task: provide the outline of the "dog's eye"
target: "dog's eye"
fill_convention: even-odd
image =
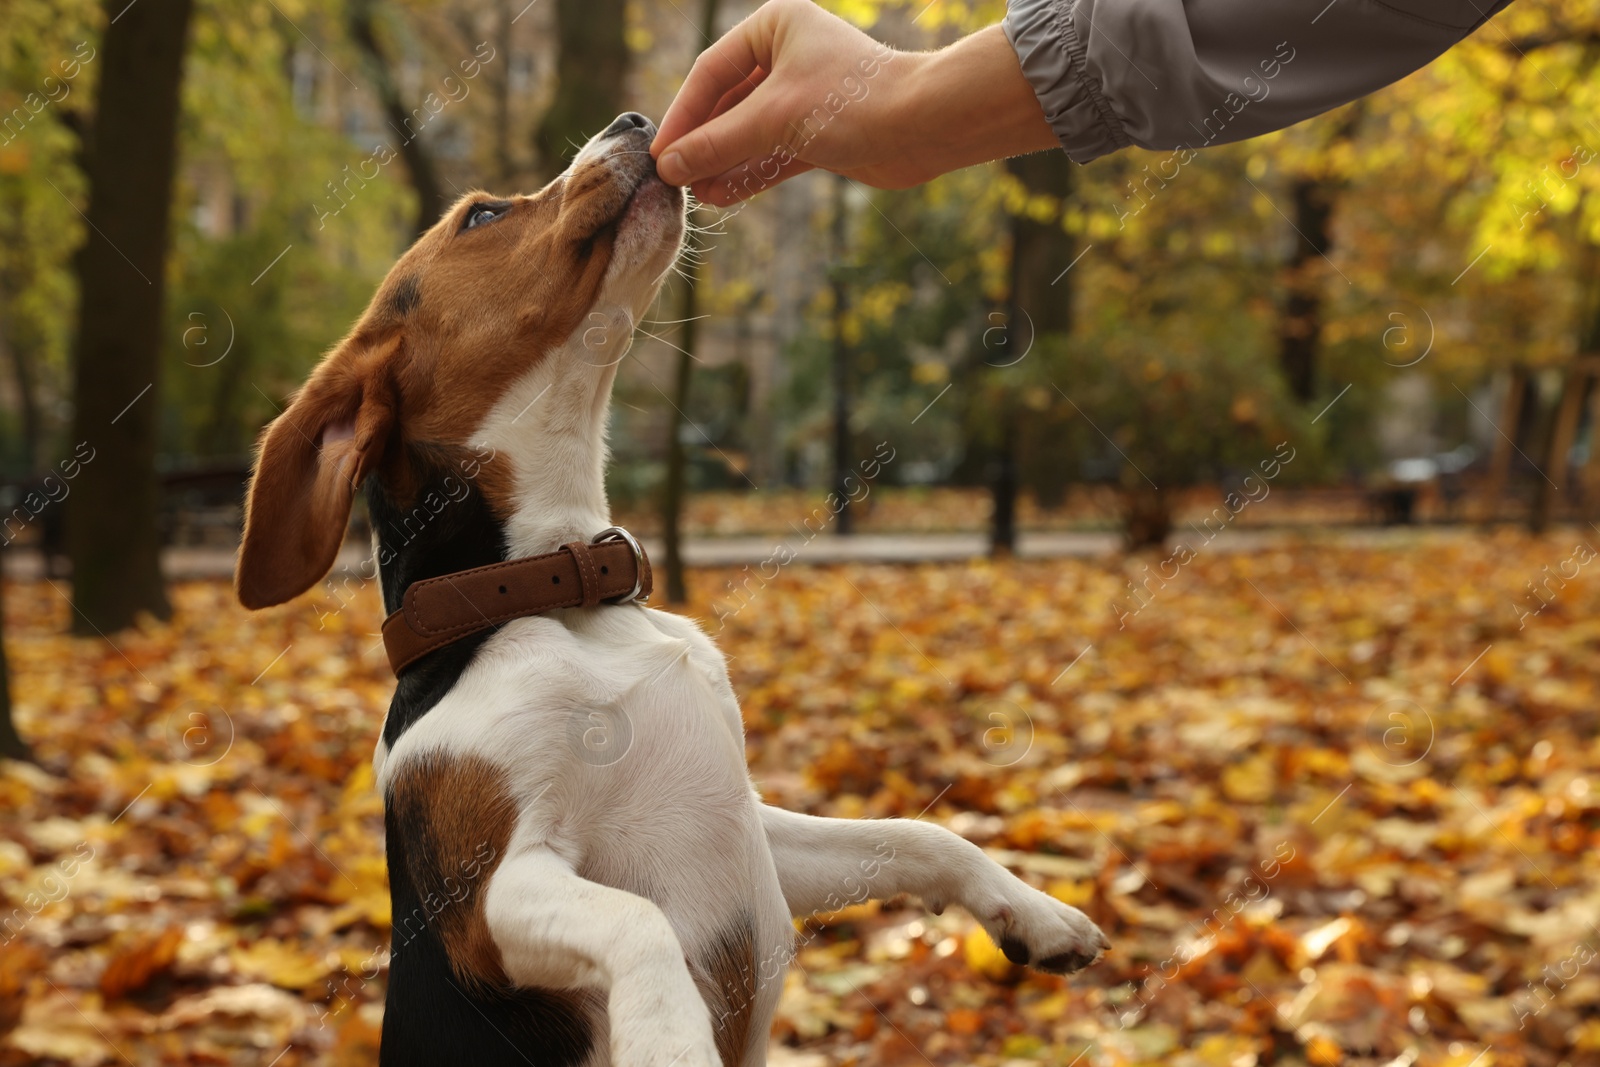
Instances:
[[[502,215],[509,209],[510,204],[474,204],[468,212],[461,228],[463,232],[492,221]]]

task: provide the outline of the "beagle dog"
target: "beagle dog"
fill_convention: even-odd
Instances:
[[[760,1066],[796,933],[791,919],[863,900],[912,893],[936,912],[952,902],[970,911],[1012,960],[1060,973],[1087,967],[1108,944],[1086,915],[1023,883],[961,837],[926,821],[821,819],[766,806],[747,776],[740,708],[718,648],[691,620],[644,606],[649,564],[626,531],[610,531],[604,476],[609,399],[618,361],[681,248],[686,197],[654,174],[649,119],[627,113],[584,146],[564,174],[531,196],[466,195],[400,258],[355,326],[262,435],[235,578],[240,601],[255,610],[304,593],[332,569],[358,487],[366,492],[386,608],[385,641],[399,678],[373,762],[385,805],[393,931],[381,1049],[382,1065]]]

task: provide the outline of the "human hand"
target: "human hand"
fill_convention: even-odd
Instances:
[[[742,200],[808,169],[823,168],[880,188],[904,188],[974,163],[1058,144],[1007,40],[995,26],[936,53],[907,53],[888,48],[807,0],[770,0],[700,55],[661,124],[651,149],[663,181],[690,186],[700,200],[720,207]]]

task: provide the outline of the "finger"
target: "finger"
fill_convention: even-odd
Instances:
[[[814,165],[795,159],[777,165],[770,156],[751,160],[721,174],[716,178],[696,183],[691,190],[699,201],[718,207],[727,207],[753,197],[797,175],[814,169]]]
[[[728,91],[717,104],[708,119],[713,119],[725,113],[748,97],[768,76],[769,72],[763,68],[753,73],[743,82]]]
[[[660,177],[669,184],[690,185],[715,177],[749,159],[766,157],[782,142],[771,133],[770,124],[777,111],[770,101],[774,91],[769,79],[751,89],[750,94],[729,111],[707,121],[667,145],[657,158],[657,169]]]
[[[740,22],[719,40],[702,51],[695,61],[687,78],[663,118],[651,148],[658,160],[666,148],[706,121],[726,93],[735,88],[759,68],[770,64],[772,32],[771,21],[762,17],[759,8],[757,13]]]

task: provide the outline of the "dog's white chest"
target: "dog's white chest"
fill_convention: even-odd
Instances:
[[[712,901],[752,901],[783,911],[782,899],[760,821],[759,800],[747,781],[740,716],[720,654],[693,622],[643,608],[605,608],[513,621],[490,639],[448,694],[403,734],[387,754],[379,751],[381,789],[409,762],[432,754],[481,758],[504,770],[519,814],[511,849],[550,848],[587,879],[647,896],[672,918],[687,943],[715,935],[724,917]]]

